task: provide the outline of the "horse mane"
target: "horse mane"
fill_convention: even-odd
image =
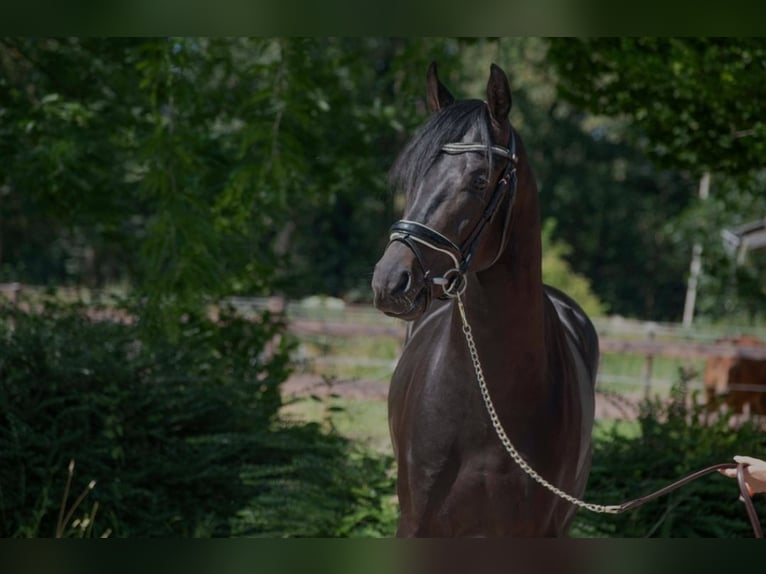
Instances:
[[[395,189],[408,193],[414,189],[433,163],[445,144],[459,141],[471,127],[479,125],[480,143],[487,148],[486,154],[488,163],[488,178],[492,171],[491,136],[489,126],[490,122],[489,111],[484,101],[473,99],[457,101],[443,108],[429,118],[411,138],[393,164],[388,175],[389,184]]]

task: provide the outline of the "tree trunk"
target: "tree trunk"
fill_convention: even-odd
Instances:
[[[684,327],[690,327],[693,321],[697,294],[698,282],[702,264],[702,245],[698,242],[693,245],[692,256],[690,266],[690,272],[687,287],[682,323]],[[699,198],[704,201],[708,198],[709,194],[711,177],[710,172],[705,172],[700,180],[699,187]]]

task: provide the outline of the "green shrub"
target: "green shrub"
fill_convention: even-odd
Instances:
[[[8,306],[0,311],[0,536],[53,536],[70,460],[78,464],[70,492],[80,492],[90,480],[98,480],[85,505],[100,503],[93,535],[110,528],[114,536],[217,536],[266,532],[283,536],[304,535],[331,536],[351,533],[363,527],[365,519],[348,522],[372,501],[364,489],[386,478],[386,462],[357,451],[346,441],[312,426],[286,426],[277,418],[281,402],[278,385],[287,377],[289,346],[280,319],[265,313],[258,321],[248,321],[223,308],[216,322],[196,313],[186,315],[173,340],[154,339],[146,345],[133,323],[91,320],[84,307],[48,303],[34,314]],[[275,524],[271,520],[289,514],[278,486],[289,485],[305,521],[313,524],[312,528],[300,529],[297,521]],[[335,499],[320,506],[322,492]],[[306,491],[318,494],[310,503],[305,497]]]
[[[335,433],[325,434],[319,431],[318,423],[310,423],[273,436],[275,455],[272,459],[275,464],[264,466],[251,466],[244,474],[245,481],[257,488],[257,493],[237,516],[233,524],[233,532],[238,535],[279,537],[288,536],[313,537],[394,536],[398,516],[392,458],[373,454],[366,450],[351,446],[348,440]]]
[[[567,261],[567,257],[571,255],[572,249],[567,243],[553,239],[555,228],[555,223],[551,218],[544,222],[542,233],[542,274],[544,283],[562,290],[576,301],[590,317],[597,317],[605,315],[606,307],[598,298],[593,291],[590,282],[586,277],[575,272]]]
[[[690,473],[720,462],[731,462],[735,453],[761,457],[766,451],[766,435],[750,420],[736,423],[732,414],[724,411],[709,412],[696,393],[687,395],[683,381],[674,387],[671,402],[662,402],[659,398],[644,401],[639,416],[640,433],[629,438],[615,429],[595,439],[592,471],[586,494],[588,501],[607,504],[618,504],[655,491]],[[715,473],[699,479],[663,497],[620,515],[593,514],[582,510],[578,512],[572,534],[582,536],[645,537],[752,537],[753,533],[743,504],[738,501],[739,492],[736,482]]]

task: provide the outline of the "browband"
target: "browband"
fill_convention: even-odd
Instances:
[[[468,143],[458,142],[456,143],[450,143],[446,144],[442,147],[442,151],[451,154],[459,154],[467,152],[484,152],[488,149],[486,145],[479,143]],[[509,159],[515,162],[516,160],[515,150],[496,145],[491,145],[490,149],[492,153]],[[516,141],[512,138],[511,143],[513,147]]]

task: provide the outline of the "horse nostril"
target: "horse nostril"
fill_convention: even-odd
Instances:
[[[405,270],[400,273],[398,281],[392,291],[392,294],[399,294],[406,293],[410,287],[412,277],[410,272]]]

